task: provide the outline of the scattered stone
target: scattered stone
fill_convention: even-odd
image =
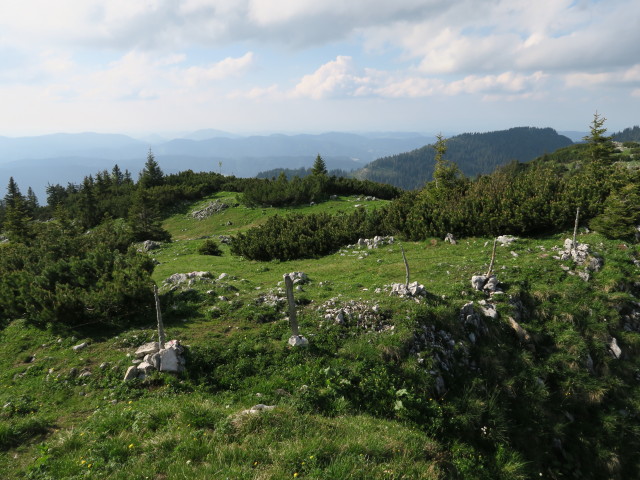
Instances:
[[[291,279],[294,285],[300,284],[301,285],[305,284],[309,282],[309,279],[307,275],[303,272],[292,272],[284,275],[288,275]]]
[[[135,358],[142,358],[147,355],[156,353],[159,349],[159,345],[158,342],[150,342],[144,344],[137,349],[135,353]]]
[[[231,244],[232,242],[232,237],[228,235],[218,235],[219,242],[222,244]]]
[[[221,273],[218,278],[217,280],[219,281],[229,277],[229,274],[225,273]]]
[[[447,242],[453,245],[457,245],[457,241],[452,233],[447,233],[444,239],[444,242]]]
[[[509,235],[502,235],[497,237],[497,242],[502,246],[509,246],[519,238]]]
[[[256,304],[260,305],[264,305],[272,307],[279,307],[285,304],[287,300],[285,296],[279,296],[271,292],[266,294],[260,295],[256,300]],[[284,294],[283,293],[280,288],[280,294]]]
[[[164,285],[179,285],[185,283],[193,284],[193,282],[207,278],[211,278],[212,276],[211,272],[203,271],[193,271],[195,272],[183,273],[176,273],[164,280]]]
[[[127,370],[124,377],[124,381],[129,381],[134,379],[137,378],[139,373],[137,368],[134,364],[134,366],[130,366]]]
[[[340,302],[337,298],[333,298],[324,303],[322,306],[318,307],[318,311],[324,311],[324,317],[328,322],[348,327],[353,327],[378,332],[394,329],[389,320],[389,315],[380,308],[377,304],[372,306],[366,302],[351,300],[345,303]]]
[[[613,336],[612,339],[609,345],[609,348],[610,352],[614,358],[619,359],[621,358],[622,352],[621,348],[619,347],[617,343],[617,339]]]
[[[178,340],[171,340],[163,345],[164,348],[159,349],[159,344],[156,342],[150,342],[138,348],[136,352],[136,359],[133,366],[129,367],[124,378],[125,381],[131,380],[135,378],[144,379],[149,374],[154,371],[159,371],[173,373],[180,373],[184,371],[185,360],[183,356],[184,348]]]
[[[520,341],[527,344],[531,343],[531,338],[528,332],[512,317],[508,317],[508,320],[511,327],[515,332],[517,336]]]
[[[230,207],[218,199],[213,202],[209,202],[204,208],[192,212],[191,216],[196,219],[201,220],[205,219],[216,213],[218,213]]]
[[[309,343],[307,339],[301,335],[293,335],[289,338],[288,343],[293,347],[307,347]]]
[[[484,275],[473,275],[471,279],[471,284],[474,289],[480,291],[483,289],[487,279],[488,278]]]
[[[394,296],[407,297],[413,297],[413,298],[426,296],[427,292],[423,285],[419,284],[417,281],[411,283],[407,285],[403,283],[395,283],[391,285],[391,291],[390,295]]]
[[[88,343],[87,342],[83,342],[83,343],[76,345],[72,347],[72,350],[77,351],[75,352],[80,351],[88,347]]]
[[[595,374],[594,367],[594,363],[592,358],[590,354],[588,354],[586,359],[585,364],[589,372],[593,374],[594,372]]]
[[[481,311],[482,311],[483,315],[490,318],[494,320],[496,320],[500,317],[494,304],[488,303],[484,300],[481,300],[479,303]]]
[[[84,378],[92,376],[92,372],[90,370],[84,369],[86,370],[82,370],[78,376],[80,378]]]
[[[362,248],[366,247],[369,249],[375,249],[385,245],[389,245],[393,244],[395,240],[393,236],[376,236],[370,239],[360,238],[355,245],[349,245],[345,248]]]
[[[471,284],[474,289],[480,291],[484,291],[490,294],[497,293],[503,293],[499,288],[499,283],[496,276],[492,275],[488,277],[485,275],[474,275],[471,279]]]
[[[270,411],[275,409],[275,405],[274,405],[257,404],[249,409],[244,410],[240,413],[241,415],[248,414],[256,414],[265,411]]]
[[[582,271],[578,271],[577,273],[580,278],[586,282],[588,282],[590,279],[590,275],[589,273],[586,269]]]
[[[145,240],[140,246],[138,249],[139,252],[148,252],[160,248],[162,244],[159,242],[151,240]]]

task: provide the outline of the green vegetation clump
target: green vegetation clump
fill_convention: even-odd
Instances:
[[[202,255],[220,256],[223,253],[218,243],[214,240],[210,239],[206,239],[198,248],[198,253]]]

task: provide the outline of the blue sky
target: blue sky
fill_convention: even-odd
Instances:
[[[586,130],[595,110],[606,116],[610,132],[640,123],[640,3],[636,0],[589,1],[585,0],[439,0],[240,0],[24,0],[0,4],[0,104],[0,135],[11,136],[88,131],[142,134],[186,132],[208,127],[239,133],[354,131],[417,131],[422,133],[484,131],[527,125],[569,130]]]

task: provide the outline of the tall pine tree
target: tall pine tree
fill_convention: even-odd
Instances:
[[[153,152],[149,149],[146,162],[144,168],[140,173],[138,185],[143,188],[148,188],[162,185],[164,180],[164,175],[159,165],[155,159]]]
[[[17,184],[11,176],[7,188],[7,193],[4,200],[5,206],[5,216],[3,226],[5,232],[11,241],[22,242],[27,242],[30,236],[30,222],[31,218],[29,215],[27,204],[24,197],[21,193]]]

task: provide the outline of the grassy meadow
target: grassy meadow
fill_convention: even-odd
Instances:
[[[385,203],[348,197],[292,209],[250,208],[237,204],[235,192],[222,192],[195,204],[179,206],[163,225],[174,239],[148,254],[158,262],[152,275],[160,290],[167,336],[187,345],[187,373],[180,378],[158,373],[144,380],[121,381],[137,346],[155,339],[155,313],[150,305],[148,322],[127,330],[40,330],[18,319],[0,333],[0,479],[57,479],[423,479],[638,478],[640,435],[640,332],[623,326],[637,296],[640,269],[632,262],[640,257],[639,248],[582,231],[577,238],[604,259],[603,268],[583,281],[572,262],[553,259],[569,234],[518,239],[509,246],[497,246],[494,270],[505,294],[492,297],[471,288],[470,276],[487,272],[494,239],[462,238],[455,246],[436,238],[425,242],[397,242],[374,249],[346,248],[322,258],[288,261],[257,262],[231,255],[227,245],[221,244],[222,256],[199,255],[198,248],[206,239],[244,231],[276,214],[351,211],[355,208],[373,209]],[[295,291],[300,331],[311,343],[307,349],[292,349],[287,343],[290,333],[282,282],[284,273],[305,272],[311,281]],[[459,316],[465,303],[494,302],[499,318],[482,317],[483,328],[471,331]],[[400,244],[406,253],[412,280],[424,285],[428,295],[417,299],[389,296],[389,285],[406,281]],[[195,220],[189,213],[217,199],[233,206],[204,220]],[[173,273],[209,271],[210,277],[175,286],[164,283]],[[339,325],[330,312],[340,308],[356,312]],[[528,335],[528,341],[517,335],[508,317],[516,318]],[[276,407],[259,413],[245,411],[258,403]],[[609,347],[614,336],[623,353],[616,359]],[[89,347],[76,352],[70,347],[88,341]]]

